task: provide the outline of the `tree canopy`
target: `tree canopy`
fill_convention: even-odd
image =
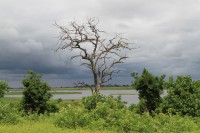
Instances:
[[[163,113],[169,113],[183,115],[196,116],[200,116],[200,81],[192,81],[192,80],[191,76],[177,76],[176,80],[173,79],[173,77],[170,77],[168,83],[167,81],[164,88],[168,90],[168,95],[165,97],[164,98],[160,108]]]
[[[4,97],[5,91],[7,91],[9,87],[8,83],[4,81],[0,81],[0,98]]]
[[[143,113],[144,112],[148,112],[153,113],[155,110],[159,105],[161,101],[161,96],[160,96],[163,89],[163,84],[165,76],[166,75],[159,76],[161,77],[154,76],[150,73],[149,73],[147,69],[144,69],[140,77],[137,73],[132,73],[132,77],[136,78],[135,79],[135,82],[134,80],[133,85],[135,88],[139,93],[139,100],[140,98],[139,107],[139,112]]]
[[[22,80],[22,84],[23,84],[25,88],[24,87],[22,102],[22,106],[26,114],[27,113],[39,113],[37,114],[44,113],[48,108],[48,102],[50,99],[52,95],[49,91],[50,91],[50,87],[46,82],[42,81],[41,80],[42,75],[35,72],[31,70],[30,69],[27,73],[28,75]]]

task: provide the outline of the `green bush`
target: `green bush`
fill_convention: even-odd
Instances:
[[[120,103],[115,99],[109,96],[108,97],[104,96],[106,100],[104,102],[100,102],[96,103],[96,107],[90,110],[85,109],[84,105],[82,106],[67,106],[67,108],[63,108],[56,116],[56,120],[55,122],[57,126],[75,129],[80,128],[84,128],[94,130],[105,130],[117,132],[153,132],[151,133],[158,132],[162,133],[165,132],[189,132],[198,131],[200,122],[199,118],[195,119],[189,116],[184,117],[177,115],[164,114],[160,113],[153,116],[148,113],[138,114],[133,111],[129,108],[125,106],[122,107]],[[133,104],[131,109],[135,110],[135,106]]]
[[[102,123],[99,123],[99,127],[102,127],[102,129],[112,130],[119,131],[127,132],[132,130],[132,124],[130,118],[132,118],[131,116],[132,112],[131,112],[126,108],[115,108],[116,106],[113,108],[108,104],[110,103],[98,103],[97,107],[90,113],[92,118],[93,118],[93,121],[97,121],[103,119]],[[93,124],[91,123],[90,127],[93,127]]]
[[[165,87],[168,91],[168,95],[165,97],[164,98],[162,103],[159,109],[160,109],[161,112],[165,113],[169,113],[183,115],[196,116],[200,116],[200,81],[192,81],[192,78],[189,76],[178,76],[175,82],[171,76],[170,79],[165,85]]]
[[[108,103],[109,103],[111,107],[112,106],[116,106],[116,105],[120,107],[121,108],[125,106],[123,102],[122,103],[121,98],[120,96],[116,98],[113,98],[113,96],[107,96],[100,94],[94,93],[96,94],[91,95],[93,96],[84,97],[82,100],[83,106],[84,104],[85,109],[90,110],[95,109],[98,103],[100,102],[105,103],[103,102]],[[116,103],[115,104],[115,105],[112,104]],[[115,101],[117,102],[112,102]]]
[[[109,121],[113,121],[112,120],[115,116],[117,121],[119,116],[120,117],[122,116],[119,114],[119,110],[127,107],[120,101],[120,98],[117,99],[112,97],[112,96],[99,95],[95,95],[91,96],[83,98],[83,106],[75,106],[77,107],[71,106],[70,105],[66,108],[64,108],[58,113],[56,123],[55,121],[56,125],[57,125],[61,127],[75,128],[82,127],[88,127],[98,129],[103,129],[107,127],[111,128],[110,127],[108,124],[110,124]],[[92,100],[96,99],[100,100],[94,104],[90,101],[94,101]],[[113,123],[116,123],[114,120]]]
[[[178,115],[170,115],[160,114],[153,117],[154,121],[156,127],[157,131],[162,132],[174,132],[178,133],[189,132],[197,131],[199,129],[199,125],[200,123],[195,123],[195,119],[194,121],[193,118],[187,116],[183,117]]]
[[[38,74],[33,71],[29,70],[31,71],[28,71],[28,75],[22,80],[22,82],[25,88],[24,88],[22,101],[21,104],[23,109],[26,114],[33,113],[42,114],[48,111],[48,106],[49,108],[48,102],[50,99],[52,95],[50,92],[50,88],[48,84],[45,82],[41,81],[41,79],[42,75]]]
[[[163,89],[163,86],[165,75],[163,75],[160,77],[156,77],[154,76],[145,69],[144,69],[141,76],[137,76],[139,75],[136,73],[132,73],[132,77],[134,77],[135,81],[134,80],[133,87],[139,92],[139,96],[140,102],[138,106],[139,109],[138,110],[139,113],[150,112],[152,114],[159,105],[161,102],[161,97],[160,95]]]
[[[138,108],[137,104],[132,104],[128,107],[129,109],[129,110],[133,112],[137,112]]]
[[[52,101],[49,101],[47,104],[47,108],[46,112],[49,113],[54,113],[59,111],[58,103],[57,105],[56,102]]]
[[[20,112],[18,112],[18,109],[14,107],[12,106],[14,105],[9,104],[5,104],[1,102],[0,103],[0,123],[4,123],[15,124],[19,122]]]
[[[67,108],[62,108],[58,114],[56,115],[56,119],[55,124],[60,127],[75,128],[88,126],[87,125],[90,123],[91,119],[84,109],[85,108],[77,107],[73,107],[69,105]]]
[[[76,129],[81,128],[93,130],[104,130],[116,132],[153,132],[151,133],[158,132],[162,133],[165,132],[189,132],[198,131],[200,122],[200,118],[195,119],[187,116],[183,117],[178,115],[162,114],[163,113],[158,114],[150,115],[150,113],[146,113],[140,114],[136,113],[136,105],[132,105],[129,107],[125,106],[119,99],[114,98],[111,96],[106,96],[102,95],[98,96],[94,94],[93,96],[87,97],[82,100],[84,100],[83,105],[75,106],[68,105],[67,107],[62,109],[56,114],[55,118],[55,122],[56,126],[69,128]],[[95,98],[99,100],[98,102],[95,102],[95,106],[85,106],[84,104],[89,105],[87,104],[92,102]]]
[[[106,96],[105,96],[101,94],[95,93],[91,96],[85,97],[82,99],[83,106],[84,104],[85,109],[90,110],[94,109],[95,108],[96,108],[97,103],[100,102],[105,102],[106,100]]]
[[[128,109],[128,107],[124,106],[124,104],[111,96],[102,96],[106,99],[104,102],[100,102],[96,103],[96,107],[90,110],[86,109],[85,110],[85,105],[76,107],[72,106],[68,106],[67,108],[64,108],[57,114],[56,119],[57,117],[56,122],[55,122],[57,126],[71,128],[88,128],[94,130],[111,130],[117,132],[121,132],[142,131],[148,131],[151,126],[147,127],[143,127],[140,125],[145,125],[140,121],[144,121],[140,114],[136,114]],[[145,117],[144,119],[146,120],[145,124],[148,124],[149,124],[149,120],[148,121]],[[153,117],[151,117],[149,115],[149,119]]]
[[[7,91],[9,87],[8,83],[4,81],[0,81],[0,98],[4,97],[5,91]]]

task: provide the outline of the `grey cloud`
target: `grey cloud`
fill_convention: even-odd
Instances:
[[[145,1],[145,0],[101,0],[96,1],[92,0],[80,1],[76,0],[72,1],[66,0],[45,0],[41,1],[37,0],[29,0],[31,1],[19,0],[17,3],[13,0],[8,0],[4,1],[0,1],[0,17],[2,18],[0,24],[1,31],[0,32],[0,78],[8,81],[13,86],[21,86],[20,81],[23,77],[28,69],[33,69],[40,73],[44,73],[44,79],[54,86],[63,86],[72,85],[73,81],[84,80],[92,84],[92,76],[89,70],[79,66],[80,60],[72,61],[68,60],[72,54],[65,50],[56,52],[53,51],[57,42],[58,30],[52,24],[56,21],[62,25],[67,25],[68,22],[75,19],[81,23],[88,17],[96,17],[100,19],[99,27],[109,33],[124,33],[124,37],[128,38],[130,42],[133,42],[132,47],[141,47],[126,53],[130,58],[123,64],[118,66],[126,71],[122,72],[118,75],[113,77],[112,83],[130,84],[132,80],[129,74],[133,71],[141,72],[145,66],[151,72],[155,74],[179,75],[190,74],[196,79],[200,78],[199,73],[200,64],[199,60],[200,42],[200,21],[199,17],[200,13],[199,6],[200,1],[196,0],[176,0],[178,1],[170,0],[166,1],[154,0]]]

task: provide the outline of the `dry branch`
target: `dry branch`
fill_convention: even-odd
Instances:
[[[79,54],[72,56],[71,59],[74,59],[79,58],[85,62],[80,65],[83,65],[91,69],[94,78],[95,92],[99,92],[100,87],[102,84],[107,82],[112,79],[112,75],[121,71],[114,67],[118,64],[123,63],[123,61],[127,58],[129,58],[125,55],[121,55],[120,52],[125,49],[130,50],[129,44],[127,39],[123,38],[121,34],[118,34],[112,38],[108,40],[102,37],[106,34],[105,31],[100,31],[97,27],[99,20],[97,19],[92,18],[88,19],[86,24],[84,24],[80,25],[76,23],[76,21],[71,22],[69,26],[67,27],[61,26],[56,23],[55,22],[55,26],[59,29],[60,29],[59,40],[59,44],[60,44],[56,50],[57,51],[60,49],[67,49],[71,51],[75,50],[79,50]],[[87,49],[87,46],[92,46],[92,50]]]

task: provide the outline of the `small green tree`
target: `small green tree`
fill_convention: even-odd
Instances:
[[[173,114],[185,115],[194,116],[200,116],[200,81],[192,81],[192,80],[191,76],[177,76],[176,80],[172,79],[174,78],[172,77],[169,78],[169,82],[166,82],[165,87],[168,91],[168,95],[165,97],[164,98],[160,108],[163,113],[167,113],[169,112]]]
[[[44,113],[48,110],[48,102],[50,99],[52,95],[49,91],[50,91],[50,89],[49,85],[45,82],[41,81],[42,74],[38,74],[31,70],[30,69],[27,73],[29,74],[22,80],[22,84],[23,84],[25,88],[24,87],[22,102],[22,107],[23,109],[26,114],[31,113],[39,113],[37,114]]]
[[[0,98],[4,97],[5,91],[7,91],[9,87],[8,83],[4,81],[0,81]]]
[[[132,73],[132,77],[136,80],[132,84],[139,93],[139,97],[140,101],[138,106],[139,108],[139,113],[148,112],[153,113],[155,110],[159,105],[161,101],[161,99],[160,95],[163,88],[162,86],[164,81],[165,75],[163,75],[160,77],[155,77],[145,69],[144,69],[141,76],[137,76],[139,75],[136,73]]]

